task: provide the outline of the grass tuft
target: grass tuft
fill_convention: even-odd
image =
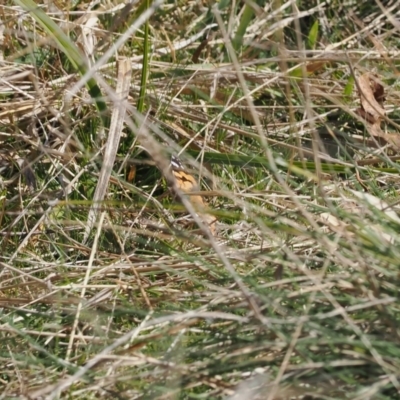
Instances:
[[[400,14],[399,3],[311,2],[201,2],[146,0],[125,5],[114,2],[34,2],[30,0],[16,0],[0,6],[0,382],[0,398],[143,399],[375,399],[396,399],[400,390],[399,235],[399,116],[398,51],[400,35],[396,20]],[[171,155],[178,156],[185,170],[200,184],[192,190],[179,190],[169,168]]]

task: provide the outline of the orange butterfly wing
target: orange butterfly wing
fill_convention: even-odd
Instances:
[[[185,170],[180,161],[176,156],[172,156],[171,161],[171,166],[172,172],[176,180],[177,185],[182,192],[189,194],[193,192],[199,191],[199,185],[196,179],[189,173]],[[214,217],[201,211],[207,206],[202,196],[198,195],[191,195],[190,200],[194,207],[199,213],[205,222],[209,225],[210,229],[213,234],[215,233],[215,217]]]

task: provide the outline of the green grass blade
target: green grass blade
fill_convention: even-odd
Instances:
[[[242,167],[253,167],[258,168],[262,167],[269,168],[270,165],[266,157],[258,156],[251,156],[223,153],[202,152],[201,154],[204,161],[212,164],[223,165],[230,165]],[[301,161],[283,162],[277,162],[278,167],[283,170],[291,170],[301,174],[301,170],[308,171],[316,171],[316,166],[315,162],[309,161],[305,162]],[[335,164],[331,162],[321,162],[321,169],[325,172],[343,173],[354,172],[358,166],[354,165]],[[398,173],[398,169],[394,167],[368,167],[369,170],[381,173]],[[196,159],[201,153],[193,150],[186,152]]]
[[[254,14],[254,10],[250,5],[246,4],[245,7],[241,20],[234,39],[233,41],[233,45],[235,50],[238,51],[242,45],[244,35],[248,26],[253,18]]]
[[[308,44],[310,49],[315,49],[315,46],[318,38],[319,24],[317,19],[312,26],[309,32],[308,39]]]

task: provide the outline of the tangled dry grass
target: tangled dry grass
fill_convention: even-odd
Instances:
[[[166,399],[178,398],[277,399],[395,399],[399,392],[399,225],[398,109],[400,94],[398,81],[399,3],[394,1],[359,4],[351,1],[258,2],[156,1],[43,2],[16,0],[0,6],[0,170],[1,174],[0,277],[0,398],[41,399],[71,398]],[[201,181],[201,195],[216,223],[215,232],[211,232],[187,195],[175,187],[169,168],[170,156],[178,154],[187,171]]]

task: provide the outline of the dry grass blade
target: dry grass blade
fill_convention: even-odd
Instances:
[[[132,71],[130,60],[125,58],[117,61],[117,84],[113,101],[113,108],[109,133],[106,141],[102,166],[99,176],[99,178],[93,198],[93,204],[89,212],[87,224],[83,241],[86,242],[97,217],[97,211],[106,194],[119,145],[126,113],[126,109]]]

